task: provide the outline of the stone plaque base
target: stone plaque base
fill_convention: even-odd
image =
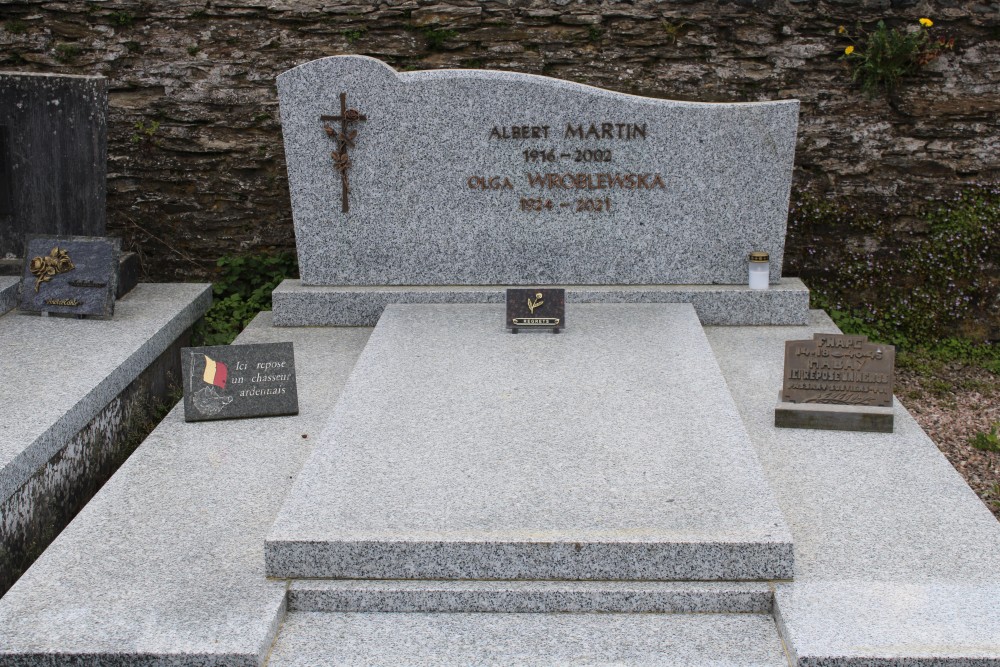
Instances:
[[[893,407],[883,407],[805,403],[792,403],[780,401],[775,409],[775,426],[783,428],[798,428],[828,430],[857,431],[888,433],[893,433],[895,401]]]

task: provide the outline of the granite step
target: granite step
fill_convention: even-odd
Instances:
[[[291,581],[288,593],[288,610],[305,612],[439,612],[522,613],[577,612],[641,613],[771,613],[773,601],[772,587],[765,582],[592,582],[570,581],[308,580]]]
[[[799,278],[783,278],[765,290],[754,290],[745,285],[552,285],[565,288],[567,303],[691,303],[703,325],[802,325],[808,321],[809,291]],[[391,304],[449,303],[505,303],[505,287],[497,285],[386,285],[352,286],[308,285],[297,279],[286,279],[272,293],[275,325],[285,327],[310,326],[374,326],[386,307]]]
[[[292,488],[265,542],[266,574],[276,578],[379,579],[659,581],[757,581],[790,579],[793,569],[792,540],[693,307],[688,304],[577,304],[564,333],[514,336],[504,331],[502,307],[494,305],[395,305],[388,308],[370,338],[313,453]]]
[[[547,666],[556,665],[646,665],[703,667],[785,667],[789,665],[772,617],[761,614],[586,614],[557,613],[537,614],[448,613],[342,613],[292,612],[288,614],[267,660],[268,667],[291,667],[321,665],[492,665]]]

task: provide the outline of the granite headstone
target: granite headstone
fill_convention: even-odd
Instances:
[[[186,421],[198,421],[298,414],[297,390],[293,343],[260,344],[183,348],[181,352],[182,372],[184,379],[184,405]]]
[[[106,232],[107,86],[105,77],[0,72],[0,259],[24,257],[24,238],[30,234],[101,236]]]
[[[452,70],[399,73],[375,58],[339,55],[306,63],[278,76],[280,109],[301,275],[304,285],[593,285],[746,284],[748,252],[770,252],[772,284],[780,279],[797,123],[798,101],[726,104],[680,102],[639,97],[539,76],[482,70]]]
[[[115,238],[68,236],[33,235],[28,237],[21,281],[19,308],[23,311],[106,317],[113,316],[117,289],[120,240]]]

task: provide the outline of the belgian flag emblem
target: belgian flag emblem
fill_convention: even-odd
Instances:
[[[204,354],[206,364],[203,378],[206,383],[217,387],[221,389],[225,389],[228,373],[228,368],[224,363],[213,360]]]

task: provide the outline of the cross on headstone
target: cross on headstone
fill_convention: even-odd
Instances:
[[[357,131],[352,131],[348,128],[350,123],[367,120],[365,115],[354,109],[348,109],[346,103],[346,92],[341,92],[340,97],[341,111],[339,115],[321,115],[320,120],[324,122],[329,121],[340,121],[341,126],[339,132],[333,128],[324,124],[324,128],[327,134],[336,141],[337,149],[331,153],[334,163],[334,167],[340,174],[342,178],[342,212],[349,212],[348,194],[350,190],[347,171],[351,164],[348,154],[348,147],[354,147],[354,139],[357,135]]]

